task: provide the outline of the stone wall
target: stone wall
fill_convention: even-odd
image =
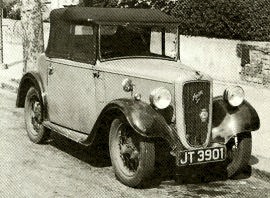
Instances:
[[[241,76],[244,81],[256,83],[268,86],[270,85],[270,45],[265,46],[265,47],[253,45],[244,45],[243,44],[242,49],[246,50],[246,55],[242,55],[242,67]]]

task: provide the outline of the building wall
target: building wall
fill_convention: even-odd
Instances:
[[[75,5],[79,4],[79,0],[50,0],[51,3],[50,8],[52,9],[61,8],[65,6],[66,5]]]
[[[185,64],[189,65],[196,69],[204,72],[210,75],[216,79],[231,81],[238,81],[240,78],[239,73],[241,70],[241,58],[237,56],[236,47],[239,41],[222,39],[211,39],[204,37],[198,37],[180,36],[180,53],[181,61]]]

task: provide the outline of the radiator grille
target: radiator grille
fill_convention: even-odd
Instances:
[[[186,138],[188,143],[192,146],[202,146],[205,142],[207,138],[209,120],[209,113],[210,95],[210,91],[211,87],[209,81],[197,81],[193,82],[188,82],[184,84],[183,91],[183,100],[184,114],[184,118],[186,129]],[[208,114],[206,121],[202,121],[200,115],[205,109]]]

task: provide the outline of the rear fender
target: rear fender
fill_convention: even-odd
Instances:
[[[221,96],[214,98],[213,103],[213,121],[212,138],[213,140],[221,138],[226,142],[232,137],[238,135],[236,134],[254,131],[258,130],[260,127],[260,120],[258,115],[256,111],[246,100],[238,107],[232,107],[226,102],[225,102]]]
[[[16,103],[16,107],[21,108],[23,108],[27,92],[28,92],[29,88],[33,86],[34,87],[40,92],[40,96],[42,97],[42,102],[43,102],[45,114],[43,115],[47,115],[47,111],[46,110],[47,104],[46,97],[44,93],[44,86],[40,76],[37,72],[33,71],[32,71],[25,74],[24,75],[21,80],[20,83],[18,91]]]

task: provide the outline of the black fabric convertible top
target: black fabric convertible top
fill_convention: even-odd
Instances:
[[[136,9],[114,8],[104,8],[82,7],[70,7],[68,8],[64,8],[56,9],[51,12],[50,19],[51,26],[50,27],[50,35],[48,45],[45,53],[48,57],[53,58],[53,57],[60,58],[70,58],[72,54],[71,49],[72,51],[71,45],[73,42],[73,38],[71,26],[75,24],[93,23],[100,25],[104,24],[109,25],[129,25],[127,24],[136,25],[164,25],[168,26],[173,25],[173,26],[177,25],[179,20],[162,12],[158,10],[148,9]],[[95,47],[95,44],[90,46]]]
[[[98,24],[123,24],[127,23],[144,24],[157,24],[166,23],[164,24],[178,23],[179,19],[168,15],[158,10],[150,9],[136,9],[114,8],[107,8],[85,7],[72,7],[68,8],[57,9],[52,11],[50,19],[52,23],[55,20],[63,20],[77,22],[90,22]]]

